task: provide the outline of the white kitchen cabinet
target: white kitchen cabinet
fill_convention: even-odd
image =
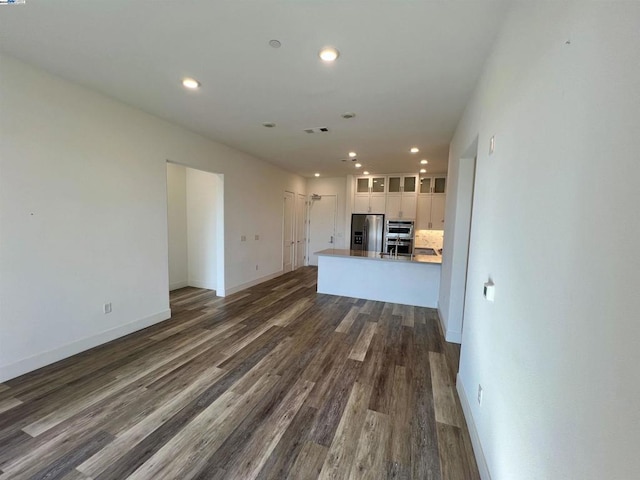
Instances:
[[[431,176],[420,176],[416,224],[416,230],[443,230],[446,199],[446,175],[435,175]]]
[[[370,197],[370,207],[371,209],[369,213],[375,213],[379,214],[385,212],[385,202],[386,200],[385,195],[378,195],[372,194]]]
[[[416,219],[417,195],[418,177],[415,175],[391,175],[387,178],[388,192],[386,196],[386,206],[385,213],[387,218],[396,219]]]
[[[442,175],[422,176],[421,174],[419,184],[419,194],[446,194],[446,175]]]
[[[382,176],[368,176],[366,177],[357,177],[356,180],[354,200],[354,208],[353,213],[385,213],[385,207],[386,183],[386,177]]]
[[[387,193],[417,193],[417,185],[418,179],[417,175],[392,175],[387,178],[388,186]]]
[[[415,220],[416,216],[417,198],[417,194],[387,194],[386,199],[386,205],[385,214],[388,219],[400,219]]]
[[[415,223],[415,230],[426,230],[430,229],[431,215],[432,195],[419,195],[417,201],[417,215]]]
[[[435,230],[443,230],[444,228],[445,207],[446,199],[446,195],[435,194],[432,196],[431,211],[431,224],[430,229]]]
[[[367,195],[354,195],[354,206],[353,213],[370,213],[370,197],[367,193]]]

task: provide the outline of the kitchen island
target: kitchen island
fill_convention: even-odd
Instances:
[[[410,305],[436,308],[439,292],[441,265],[441,257],[437,255],[394,256],[372,252],[341,249],[327,249],[318,252],[318,293],[322,293]]]

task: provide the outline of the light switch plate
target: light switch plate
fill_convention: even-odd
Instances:
[[[495,285],[492,280],[490,280],[484,284],[484,295],[487,300],[493,302],[495,299]]]

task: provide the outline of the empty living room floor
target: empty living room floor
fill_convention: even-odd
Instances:
[[[0,385],[0,479],[254,479],[388,479],[475,479],[479,477],[453,380],[458,351],[442,339],[434,310],[316,293],[316,268],[305,267],[222,299],[210,291],[189,287],[171,292],[171,319]]]

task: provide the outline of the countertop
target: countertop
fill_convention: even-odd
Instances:
[[[423,255],[401,256],[395,257],[381,254],[377,252],[363,251],[344,249],[326,249],[315,253],[316,255],[323,256],[333,256],[353,258],[364,258],[372,260],[395,262],[425,263],[438,264],[442,264],[442,257],[438,255]]]

